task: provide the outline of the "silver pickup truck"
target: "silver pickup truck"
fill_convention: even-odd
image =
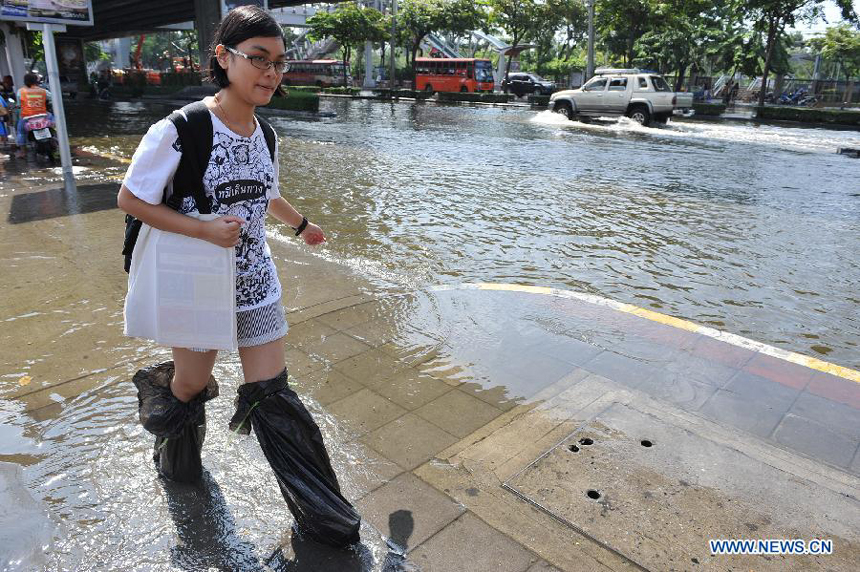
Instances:
[[[598,69],[593,77],[581,88],[556,92],[550,97],[550,109],[564,115],[572,120],[595,117],[626,116],[639,123],[646,126],[653,122],[665,124],[673,114],[692,115],[693,95],[688,93],[674,93],[660,74],[636,69]]]

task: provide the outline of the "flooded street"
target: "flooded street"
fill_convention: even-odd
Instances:
[[[573,289],[627,302],[850,367],[860,367],[860,320],[856,255],[860,238],[860,163],[835,154],[837,147],[860,147],[860,133],[851,131],[727,122],[674,122],[667,128],[643,128],[630,122],[583,125],[550,113],[518,109],[445,106],[328,99],[321,108],[338,116],[317,120],[272,118],[281,136],[281,190],[331,233],[326,255],[383,282],[412,286],[474,282],[499,282]],[[129,157],[147,124],[166,113],[164,107],[119,103],[94,111],[81,105],[70,128],[76,142]]]
[[[541,521],[498,487],[600,413],[596,406],[640,408],[651,435],[629,430],[634,449],[664,429],[657,421],[678,424],[669,434],[700,438],[711,447],[679,482],[673,448],[656,449],[672,461],[642,463],[690,498],[704,490],[716,500],[707,511],[691,508],[714,538],[738,538],[758,524],[761,538],[831,533],[845,547],[832,569],[847,570],[860,550],[855,513],[845,507],[860,471],[860,393],[851,377],[796,363],[687,327],[647,321],[620,303],[632,304],[843,366],[860,369],[860,265],[860,162],[835,154],[836,147],[860,147],[860,133],[847,131],[729,122],[681,121],[656,129],[627,122],[583,124],[529,109],[322,99],[323,117],[268,117],[280,134],[280,192],[329,235],[324,248],[300,247],[289,229],[269,218],[268,233],[291,324],[285,347],[291,383],[319,424],[344,492],[363,516],[361,547],[340,553],[290,535],[293,521],[255,436],[235,436],[226,429],[242,369],[237,355],[220,355],[214,371],[222,395],[208,404],[204,481],[198,486],[164,484],[152,468],[152,438],[139,424],[132,376],[138,368],[170,358],[162,347],[121,336],[126,276],[120,269],[121,216],[113,194],[126,168],[121,162],[86,159],[76,169],[79,194],[64,196],[59,172],[20,161],[1,162],[0,196],[9,213],[1,228],[6,299],[0,391],[0,477],[24,486],[42,507],[20,507],[21,535],[50,548],[23,541],[9,570],[210,570],[377,571],[497,569],[471,563],[472,550],[512,543],[518,548],[492,557],[522,571],[561,569],[628,570],[624,548],[573,541],[557,516]],[[129,159],[146,128],[170,110],[160,103],[80,103],[68,107],[72,145],[104,157]],[[667,545],[693,546],[704,532],[681,523],[682,543],[666,528]],[[731,523],[718,508],[734,499],[756,518],[735,507]],[[625,442],[610,414],[605,434]],[[792,433],[784,427],[806,417],[816,421]],[[735,569],[756,568],[762,560],[736,560]],[[594,519],[613,531],[628,530],[614,520]],[[645,539],[641,553],[661,556]],[[754,473],[742,463],[763,460]],[[5,531],[0,546],[16,543]]]

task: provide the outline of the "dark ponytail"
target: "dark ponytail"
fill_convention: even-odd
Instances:
[[[230,11],[219,24],[214,33],[214,38],[209,51],[209,80],[220,88],[224,88],[230,85],[226,72],[218,62],[215,53],[215,48],[220,44],[229,47],[233,47],[250,38],[257,37],[279,37],[284,40],[283,32],[280,26],[269,13],[257,6],[252,5],[238,6]]]

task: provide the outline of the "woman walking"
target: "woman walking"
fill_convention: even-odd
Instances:
[[[288,67],[282,30],[272,16],[257,7],[243,6],[230,11],[216,30],[210,56],[210,80],[222,89],[215,95],[183,109],[179,120],[175,114],[152,125],[136,150],[118,196],[118,207],[151,227],[236,249],[236,323],[239,354],[245,383],[238,390],[236,415],[230,423],[231,429],[247,434],[252,428],[277,477],[284,497],[296,519],[298,531],[323,542],[343,547],[358,540],[359,516],[342,495],[317,425],[287,383],[283,340],[288,328],[281,300],[282,290],[266,240],[264,220],[267,213],[294,228],[309,246],[325,241],[324,231],[301,215],[279,192],[276,136],[269,125],[254,114],[256,106],[268,104]],[[211,375],[218,351],[174,346],[173,361],[141,370],[133,378],[139,392],[141,422],[156,435],[155,463],[163,478],[195,481],[201,474],[200,450],[205,432],[204,403],[218,394],[217,385]],[[212,132],[210,160],[201,170],[205,197],[186,188],[188,141],[177,128],[184,121],[195,125],[192,134],[205,132],[197,128],[201,120]],[[191,215],[210,212],[219,217],[205,222]]]

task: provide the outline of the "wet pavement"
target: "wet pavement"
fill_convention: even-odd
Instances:
[[[64,194],[57,170],[6,159],[0,181],[3,310],[0,334],[0,460],[3,464],[3,491],[28,490],[35,501],[21,504],[21,540],[54,535],[47,549],[28,539],[13,545],[3,536],[3,565],[12,569],[429,570],[758,570],[853,569],[860,556],[860,372],[599,297],[570,291],[493,283],[414,287],[372,280],[327,251],[299,247],[285,228],[272,224],[268,234],[284,288],[291,327],[285,349],[292,384],[320,424],[345,493],[363,513],[362,547],[342,553],[291,536],[292,520],[254,437],[236,437],[227,431],[234,391],[241,378],[238,355],[221,355],[215,370],[223,395],[208,406],[209,425],[204,453],[206,477],[199,487],[172,486],[158,481],[151,464],[151,437],[138,426],[132,375],[140,367],[168,358],[164,348],[121,337],[126,275],[120,270],[121,213],[115,209],[116,177],[124,171],[122,163],[78,152],[79,192]],[[836,551],[830,556],[711,556],[708,538],[832,538]]]

